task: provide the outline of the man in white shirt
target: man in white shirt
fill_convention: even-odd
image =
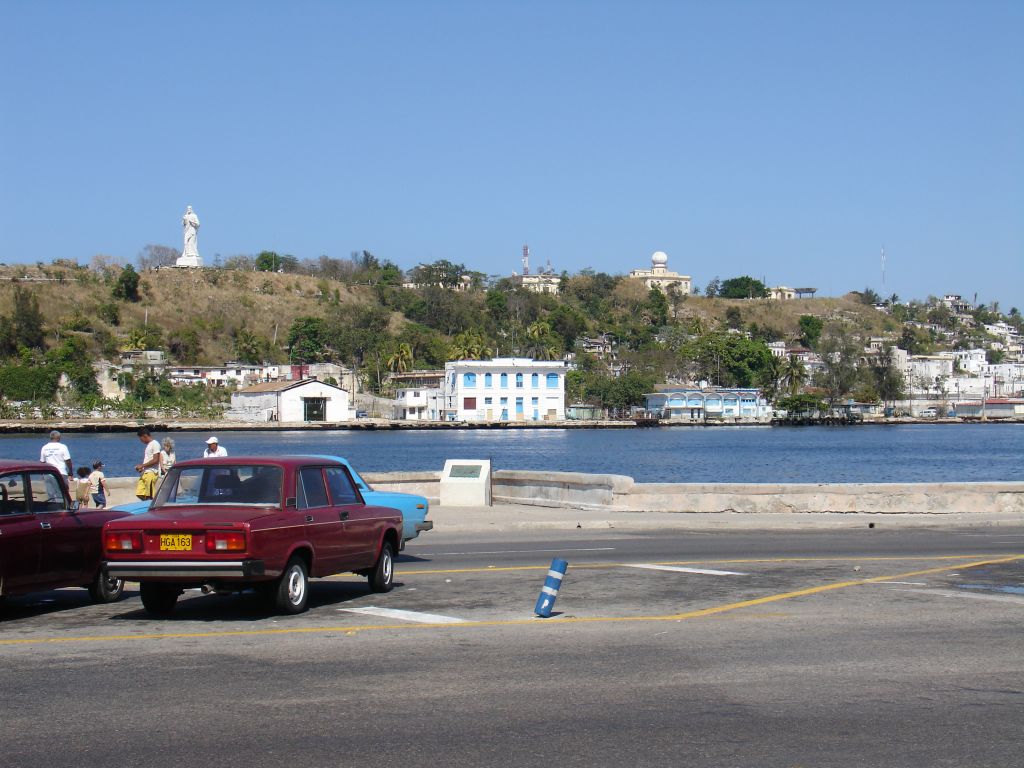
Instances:
[[[227,457],[228,454],[225,448],[218,445],[218,440],[215,436],[211,436],[206,442],[207,446],[203,454],[203,458],[222,457]]]
[[[40,461],[56,467],[66,481],[73,468],[69,450],[61,441],[61,432],[54,430],[49,433],[49,442],[42,447],[40,454]]]
[[[135,466],[135,471],[140,472],[140,478],[136,488],[136,494],[138,498],[144,500],[154,498],[157,480],[159,476],[160,454],[160,444],[152,437],[149,428],[143,427],[137,431],[138,438],[145,445],[143,462]]]

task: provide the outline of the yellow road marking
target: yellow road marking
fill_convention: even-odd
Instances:
[[[257,630],[236,630],[205,632],[156,633],[147,634],[10,639],[0,641],[0,646],[17,645],[136,640],[191,639],[221,637],[262,636],[341,633],[349,636],[362,631],[373,631],[399,629],[411,630],[429,628],[456,629],[504,626],[553,626],[578,623],[603,623],[680,621],[719,614],[759,605],[857,586],[910,577],[1012,562],[1024,559],[1024,553],[994,559],[955,564],[889,575],[833,583],[671,615],[619,617],[569,617],[546,621],[533,618],[509,620],[467,621],[462,623],[414,624],[382,624],[376,625],[303,627]]]

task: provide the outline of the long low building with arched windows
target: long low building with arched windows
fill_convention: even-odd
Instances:
[[[495,358],[490,360],[463,360],[447,362],[445,366],[443,419],[449,421],[491,422],[508,421],[564,421],[565,377],[567,366],[564,361],[540,361],[527,358]]]
[[[673,388],[645,395],[648,412],[667,420],[702,422],[758,422],[769,423],[772,416],[772,408],[757,388]]]

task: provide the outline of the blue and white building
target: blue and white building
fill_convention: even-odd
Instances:
[[[645,394],[647,411],[663,419],[683,421],[744,421],[767,422],[771,420],[773,410],[757,388],[716,388],[708,389],[686,388],[672,388],[660,392]]]
[[[528,358],[496,358],[489,360],[460,360],[446,363],[443,389],[444,405],[444,419],[448,421],[563,421],[565,417],[565,375],[568,369],[565,361],[539,361]]]

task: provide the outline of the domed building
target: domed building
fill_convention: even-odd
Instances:
[[[663,292],[667,293],[669,286],[675,285],[681,294],[690,294],[692,289],[691,277],[671,271],[667,268],[668,256],[664,251],[656,251],[651,258],[651,269],[647,270],[643,269],[632,270],[629,274],[630,278],[643,280],[648,289],[657,287]]]

